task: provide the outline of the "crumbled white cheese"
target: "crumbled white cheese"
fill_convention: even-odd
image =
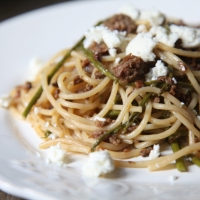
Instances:
[[[44,65],[44,62],[41,60],[37,58],[34,58],[30,60],[29,67],[30,71],[28,79],[31,80],[35,79],[36,75],[40,72]]]
[[[134,7],[133,5],[127,4],[125,5],[120,9],[120,13],[123,14],[127,15],[128,16],[133,20],[136,20],[139,16],[139,10]]]
[[[145,78],[147,82],[153,80],[157,80],[158,78],[158,77],[162,76],[166,76],[168,72],[168,69],[161,60],[158,60],[155,66],[156,67],[151,68],[149,74],[148,72],[145,76]]]
[[[174,83],[175,84],[177,84],[177,80],[173,77],[172,80]]]
[[[155,57],[155,55],[152,51],[156,44],[156,42],[152,39],[152,35],[149,33],[140,33],[130,41],[126,48],[126,55],[130,54],[130,53],[134,55],[142,58],[145,62],[149,61],[153,61]]]
[[[103,41],[107,46],[110,49],[109,54],[110,52],[112,57],[113,53],[116,54],[113,52],[113,48],[117,48],[118,47],[123,49],[127,42],[125,38],[126,32],[120,32],[116,30],[110,31],[107,26],[106,28],[104,25],[99,25],[101,26],[91,27],[85,34],[85,38],[86,38],[83,43],[84,43],[84,47],[87,48],[94,42],[98,43],[98,44]]]
[[[178,34],[179,38],[183,41],[182,42],[183,47],[188,48],[192,48],[200,46],[200,29],[198,28],[193,28],[185,26],[180,26],[172,24],[171,26],[170,24],[170,29],[171,33],[175,33]]]
[[[8,95],[1,95],[0,98],[0,107],[8,108],[11,102],[11,97]]]
[[[48,128],[50,124],[48,123],[50,122],[46,122],[45,125],[46,128]]]
[[[154,159],[158,157],[159,157],[160,153],[160,145],[159,144],[155,144],[153,147],[153,150],[150,151],[149,157],[150,159]]]
[[[166,28],[165,28],[161,26],[153,26],[149,31],[151,34],[155,36],[154,38],[157,42],[161,42],[169,46],[174,46],[175,42],[177,41],[179,37],[177,33],[171,33],[167,34],[167,32]]]
[[[94,118],[94,121],[98,120],[99,121],[105,122],[106,120],[106,118],[103,118],[96,115]]]
[[[198,114],[197,119],[200,120],[200,116]]]
[[[37,115],[39,112],[39,107],[34,107],[34,113]]]
[[[93,152],[89,154],[89,158],[85,165],[83,167],[83,174],[87,176],[93,177],[97,177],[101,175],[104,175],[113,171],[114,170],[114,166],[113,161],[108,151],[107,150],[103,150],[101,151]]]
[[[180,62],[179,65],[179,69],[183,72],[187,71],[186,70],[186,68],[184,64],[184,63]]]
[[[58,145],[52,146],[50,147],[47,152],[47,156],[46,163],[53,163],[57,165],[62,166],[66,163],[64,163],[64,159],[66,156],[66,151],[62,150],[60,147],[60,143],[56,144]]]
[[[136,32],[139,33],[144,32],[148,32],[146,25],[142,24],[141,24],[137,27]]]
[[[114,65],[118,65],[121,59],[122,58],[117,57],[115,60]]]
[[[53,140],[57,138],[57,135],[55,133],[51,133],[48,137],[49,139]]]
[[[103,41],[105,42],[108,47],[109,48],[120,47],[120,46],[123,41],[121,40],[123,40],[125,35],[126,35],[126,32],[120,32],[116,30],[112,31],[111,32],[108,28],[107,31],[103,31],[102,36]]]
[[[144,20],[149,22],[151,26],[157,26],[162,24],[164,20],[164,15],[160,12],[156,10],[142,10],[139,17],[140,20]]]
[[[192,162],[192,158],[191,157],[188,157],[185,159],[189,161]]]
[[[117,50],[114,48],[109,48],[109,50],[108,51],[110,56],[115,57],[117,53]]]

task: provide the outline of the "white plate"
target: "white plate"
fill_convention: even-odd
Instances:
[[[200,195],[199,185],[200,181],[199,175],[200,169],[195,166],[189,166],[189,172],[185,173],[181,173],[173,169],[167,169],[150,173],[147,169],[118,169],[112,174],[105,178],[88,179],[81,175],[81,168],[84,158],[76,159],[70,158],[70,163],[66,169],[47,166],[42,158],[38,158],[36,154],[40,140],[29,126],[23,122],[18,121],[12,118],[6,110],[0,109],[0,188],[7,192],[24,198],[33,199],[49,200],[53,199],[57,200],[66,199],[123,199],[175,199],[179,198],[186,199],[197,199]],[[71,46],[82,36],[85,31],[99,20],[107,17],[118,11],[126,2],[113,0],[97,1],[82,1],[63,3],[34,11],[0,23],[0,94],[8,93],[12,87],[23,82],[26,78],[28,74],[28,62],[34,57],[38,57],[46,60],[62,49]],[[199,18],[200,17],[199,10],[200,3],[195,0],[168,0],[166,1],[154,0],[149,1],[143,0],[138,1],[132,0],[133,4],[138,8],[146,9],[155,8],[170,16],[184,19],[188,22],[200,23]],[[174,182],[170,182],[170,176],[178,177]]]

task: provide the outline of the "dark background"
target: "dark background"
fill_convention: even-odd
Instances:
[[[0,0],[0,22],[4,20],[22,13],[42,7],[46,6],[51,5],[62,2],[73,1],[71,0]]]

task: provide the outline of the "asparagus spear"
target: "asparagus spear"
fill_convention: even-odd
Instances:
[[[176,168],[181,172],[186,172],[187,170],[182,157],[181,157],[177,159],[176,162]],[[170,143],[170,144],[173,151],[174,152],[176,152],[180,150],[180,148],[178,142],[174,142]]]
[[[195,164],[200,167],[200,159],[196,156],[193,154],[191,154],[190,153],[189,158],[191,158],[192,163]]]
[[[48,136],[52,134],[52,131],[51,133],[48,129],[46,132],[45,130],[44,137],[44,138],[48,138]]]
[[[178,81],[177,84],[185,88],[189,88],[193,90],[194,90],[194,88],[191,83],[184,82]]]
[[[179,144],[178,143],[176,139],[176,137],[177,139],[176,134],[172,134],[174,135],[168,137],[168,142],[169,142],[173,152],[176,152],[180,150]],[[176,160],[176,168],[181,172],[186,172],[187,170],[182,157],[181,157],[177,159]]]
[[[112,80],[116,82],[119,82],[117,78],[107,69],[105,68],[103,64],[95,59],[92,52],[90,50],[86,49],[82,46],[82,49],[85,54],[90,61],[90,62],[94,64],[94,65],[99,71]]]
[[[97,146],[103,141],[109,137],[110,137],[115,134],[116,134],[120,131],[125,127],[125,124],[122,124],[118,126],[114,129],[110,129],[112,130],[107,131],[102,135],[100,137],[94,144],[91,150],[92,151],[94,151]]]
[[[108,113],[106,115],[106,117],[115,118],[119,115],[120,111],[118,110],[112,110],[108,111]]]

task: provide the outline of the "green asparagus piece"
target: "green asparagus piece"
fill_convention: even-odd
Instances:
[[[193,90],[194,90],[194,89],[191,83],[183,82],[179,81],[178,80],[177,85],[179,85],[185,88],[189,88]]]
[[[196,156],[193,154],[191,154],[187,157],[191,158],[192,163],[200,167],[200,159]]]
[[[121,95],[117,94],[114,101],[114,104],[121,104],[122,102],[122,100]]]
[[[95,59],[93,54],[90,50],[86,49],[82,46],[82,49],[85,54],[90,61],[92,63],[93,63],[96,68],[103,74],[112,80],[116,82],[119,82],[117,78],[107,69],[105,68],[103,64]]]
[[[176,161],[176,166],[178,170],[182,172],[186,172],[187,170],[182,157],[180,159],[179,157]],[[179,146],[177,142],[173,142],[172,144],[171,142],[171,147],[173,151],[174,152],[178,152],[176,151],[180,150]]]
[[[22,114],[23,117],[26,118],[30,111],[32,107],[37,101],[40,97],[43,91],[43,89],[41,85],[35,94],[32,98],[31,100],[25,109]]]
[[[118,116],[120,112],[119,110],[112,110],[108,111],[108,113],[106,115],[106,117],[112,118],[116,118]]]
[[[174,78],[173,77],[174,68],[172,66],[168,65],[168,71],[169,69],[168,75],[170,78]]]
[[[124,124],[122,124],[118,126],[114,129],[110,129],[112,130],[107,131],[101,136],[100,137],[94,144],[91,150],[92,151],[94,151],[97,146],[103,141],[109,137],[110,137],[115,134],[117,134],[120,130],[121,132],[122,128],[126,125]]]
[[[153,81],[144,82],[145,87],[146,86],[150,86],[158,83],[158,81],[156,80],[151,80]]]
[[[181,157],[177,159],[176,160],[176,168],[181,172],[186,172],[187,170],[182,157]],[[173,152],[176,152],[180,150],[180,148],[178,142],[174,140],[175,141],[172,141],[174,139],[168,139],[171,140],[172,142],[170,142],[170,146],[171,146]]]
[[[52,134],[52,131],[51,133],[48,129],[46,132],[45,130],[44,137],[45,138],[49,137],[48,136]]]
[[[179,137],[183,136],[187,136],[187,131],[180,131],[182,132],[176,131],[172,136],[168,137],[168,141],[171,145],[173,152],[178,151],[180,148],[177,142],[176,141]],[[191,162],[196,165],[200,167],[200,159],[198,157],[191,153],[192,154],[187,155],[186,158],[190,158]],[[183,162],[183,158],[179,158],[181,159],[180,160],[182,159],[182,163]],[[178,164],[181,165],[181,169],[182,168],[182,164]]]

